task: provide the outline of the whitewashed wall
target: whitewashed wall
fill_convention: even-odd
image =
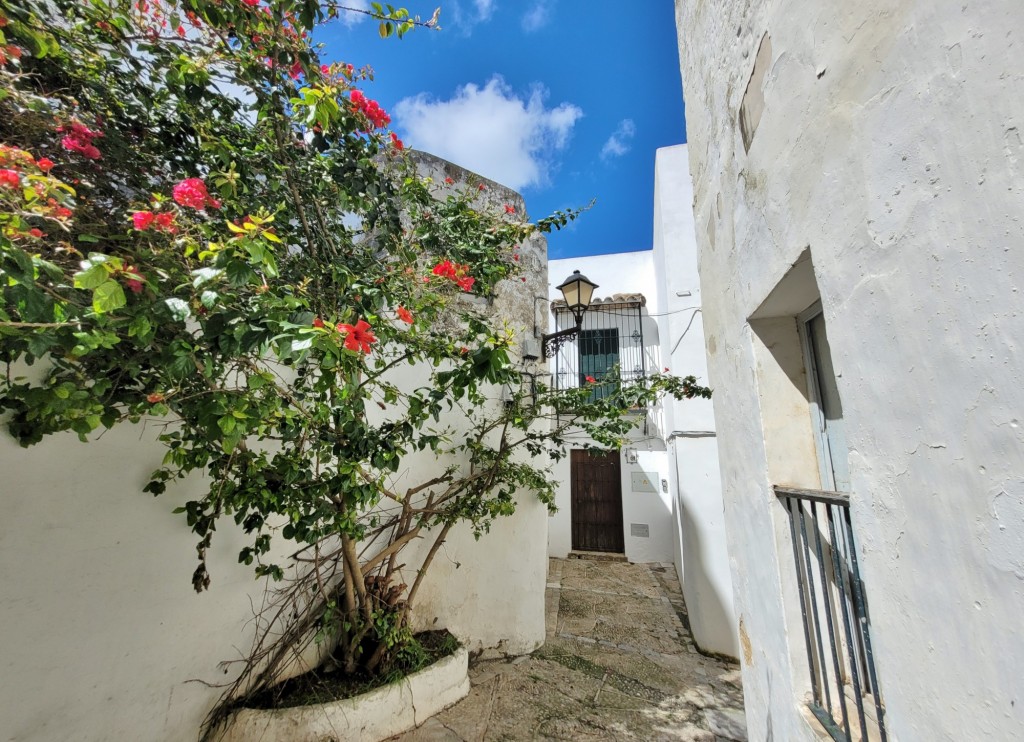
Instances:
[[[672,503],[669,494],[663,491],[662,481],[668,482],[670,466],[664,443],[664,414],[659,406],[648,415],[646,431],[641,427],[630,434],[630,443],[620,454],[625,555],[631,562],[669,562],[673,560]],[[549,263],[549,300],[560,299],[561,295],[555,287],[575,270],[579,270],[599,286],[593,296],[603,298],[618,294],[641,293],[647,299],[647,306],[644,311],[644,339],[648,368],[660,365],[660,332],[657,319],[648,316],[656,306],[659,294],[654,270],[653,255],[649,250],[554,260]],[[549,556],[563,558],[571,551],[571,467],[568,458],[553,467],[553,475],[558,484],[555,500],[559,511],[549,518]],[[634,491],[633,473],[644,473],[654,485],[656,492]],[[633,536],[633,524],[648,527],[648,536]],[[580,435],[572,446],[581,448],[588,440]],[[626,449],[636,453],[636,461],[631,464]]]
[[[750,739],[796,741],[814,738],[799,710],[808,687],[798,609],[780,597],[792,571],[781,510],[769,487],[779,477],[815,485],[801,375],[787,375],[784,341],[795,332],[794,312],[820,292],[845,419],[852,484],[852,510],[891,740],[1018,740],[1024,726],[1024,501],[1024,317],[1020,294],[1024,278],[1024,83],[1020,65],[1024,7],[1018,0],[954,3],[919,0],[870,0],[841,4],[802,0],[676,2],[707,346],[717,424]],[[796,268],[808,278],[765,300],[809,247],[811,261]],[[747,321],[761,308],[757,334]],[[742,107],[748,138],[737,129]]]
[[[669,478],[673,507],[674,557],[696,643],[703,649],[736,657],[739,652],[724,517],[713,403],[699,399],[666,402],[666,436],[669,454]],[[660,286],[658,309],[664,363],[676,376],[695,375],[702,384],[714,386],[714,380],[708,378],[693,211],[693,187],[689,169],[688,149],[686,144],[659,149],[656,155],[654,217],[654,263]]]
[[[195,680],[216,683],[232,679],[217,666],[246,653],[252,634],[250,597],[259,605],[262,583],[253,580],[251,568],[237,565],[237,551],[247,542],[226,522],[219,525],[211,552],[212,587],[201,596],[194,593],[189,580],[195,565],[194,536],[172,508],[204,490],[198,477],[157,498],[141,493],[149,475],[160,463],[164,452],[153,426],[119,426],[86,445],[69,435],[55,437],[30,449],[20,449],[5,431],[0,432],[0,563],[3,569],[0,612],[0,738],[19,742],[63,740],[195,740],[201,721],[220,693]],[[421,592],[415,619],[422,626],[449,628],[473,649],[490,646],[512,654],[530,651],[543,643],[547,512],[530,494],[522,495],[517,515],[501,520],[478,543],[466,527],[453,530]],[[543,295],[547,284],[546,245],[539,237],[521,248],[528,282],[510,281],[492,306],[523,334],[533,333],[533,304],[525,295]],[[418,152],[422,170],[476,184],[475,175]],[[522,198],[490,181],[486,196],[501,213],[501,203],[512,203],[523,214]],[[411,460],[408,476],[422,482],[442,465],[430,456]]]

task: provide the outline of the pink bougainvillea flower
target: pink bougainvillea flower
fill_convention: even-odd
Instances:
[[[145,211],[134,212],[132,216],[134,228],[139,231],[145,231],[152,225],[156,218],[155,213]]]
[[[129,290],[136,294],[140,294],[143,290],[143,283],[145,280],[144,276],[134,266],[128,266],[121,271],[125,278],[125,283]]]
[[[259,5],[260,0],[242,0],[243,4],[244,4],[250,7],[255,7]]]
[[[586,382],[591,384],[596,383],[596,381],[595,377],[588,375],[584,377]]]
[[[339,323],[335,328],[341,333],[345,335],[344,347],[347,349],[368,354],[371,352],[371,344],[377,342],[377,339],[373,333],[370,325],[364,319],[359,319],[355,325]]]
[[[315,328],[325,328],[325,323],[321,318],[317,317],[312,321],[312,326]]]
[[[394,132],[390,132],[390,136],[392,143],[396,150],[400,151],[404,150],[404,144],[398,136]]]
[[[20,185],[20,175],[17,171],[9,169],[0,169],[0,186],[12,188],[18,188]]]
[[[147,395],[146,399],[150,404],[154,404],[162,402],[165,400],[165,396],[159,392],[154,392]]]
[[[391,122],[390,117],[380,106],[376,101],[369,99],[359,90],[352,90],[350,94],[350,99],[356,110],[366,116],[372,123],[375,128],[382,128]]]
[[[515,207],[509,204],[505,204],[504,207],[506,215],[507,214],[514,214],[517,212],[516,211]]]
[[[199,178],[188,178],[175,185],[173,189],[173,199],[180,205],[202,210],[208,206],[214,208],[220,208],[221,203],[209,195],[206,184]]]
[[[47,173],[55,166],[55,163],[46,157],[42,157],[37,161],[36,165],[42,172]]]
[[[66,133],[60,144],[68,151],[76,152],[89,159],[101,159],[101,153],[93,143],[93,139],[104,136],[101,132],[92,130],[78,121],[73,121],[67,126],[57,127],[58,132]]]
[[[158,231],[164,231],[172,234],[177,232],[177,228],[174,224],[174,214],[170,212],[164,212],[155,215],[155,229]]]
[[[323,75],[327,76],[331,74],[331,70],[330,66],[326,64],[322,64],[320,67],[320,70]]]
[[[410,311],[403,306],[401,306],[397,309],[396,313],[399,319],[409,324],[413,324],[413,316]]]

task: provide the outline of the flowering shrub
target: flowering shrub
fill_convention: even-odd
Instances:
[[[522,276],[518,246],[536,234],[563,227],[576,213],[559,213],[531,224],[511,208],[484,209],[485,189],[433,183],[418,174],[380,106],[359,90],[370,74],[347,63],[321,61],[308,39],[316,26],[344,12],[339,5],[311,0],[201,0],[125,3],[118,0],[29,0],[0,8],[0,233],[0,359],[15,370],[0,380],[0,408],[11,433],[27,446],[63,430],[88,441],[97,431],[152,416],[176,421],[159,436],[168,454],[145,488],[156,496],[192,472],[205,472],[210,489],[178,510],[199,540],[193,586],[200,592],[212,583],[205,556],[220,521],[232,519],[251,539],[238,557],[259,575],[281,580],[285,570],[272,556],[272,540],[294,541],[311,556],[279,595],[301,607],[285,628],[269,620],[233,693],[255,693],[272,684],[295,648],[320,633],[337,639],[345,671],[382,672],[408,639],[408,618],[423,576],[451,528],[464,523],[478,535],[515,509],[516,492],[531,491],[549,505],[554,497],[545,462],[561,455],[566,425],[579,425],[603,445],[615,446],[633,422],[626,413],[667,393],[685,397],[708,392],[693,381],[659,375],[593,402],[578,389],[556,405],[573,413],[552,427],[545,415],[556,403],[554,390],[526,384],[511,354],[514,337],[464,292],[490,297]],[[442,472],[398,492],[394,476],[408,456],[427,449],[443,464]],[[432,542],[410,586],[392,584],[404,546],[422,535]],[[383,35],[401,35],[420,22],[403,10],[372,6]],[[389,373],[400,366],[415,366],[423,380],[417,388],[398,388]],[[445,421],[462,399],[475,411],[458,424],[472,431],[454,436]],[[502,386],[516,390],[508,405],[488,404],[488,394]],[[47,364],[40,381],[20,375],[25,364]]]

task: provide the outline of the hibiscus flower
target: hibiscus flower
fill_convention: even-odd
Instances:
[[[371,353],[371,344],[377,342],[377,339],[373,333],[370,325],[364,319],[359,319],[355,325],[340,323],[336,326],[337,331],[345,335],[344,347],[349,350],[360,351],[365,354]]]

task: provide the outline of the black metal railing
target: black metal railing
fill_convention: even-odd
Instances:
[[[849,496],[842,493],[775,486],[775,493],[788,514],[813,699],[807,706],[836,742],[886,742],[884,713],[875,670],[864,587],[860,575],[850,515]]]
[[[648,360],[645,345],[642,305],[639,301],[625,301],[616,303],[610,302],[593,306],[583,317],[578,335],[563,343],[553,357],[552,368],[555,387],[561,390],[590,386],[597,399],[613,393],[619,380],[632,381],[646,377]],[[556,307],[554,312],[556,328],[563,329],[574,326],[575,320],[565,307]]]

